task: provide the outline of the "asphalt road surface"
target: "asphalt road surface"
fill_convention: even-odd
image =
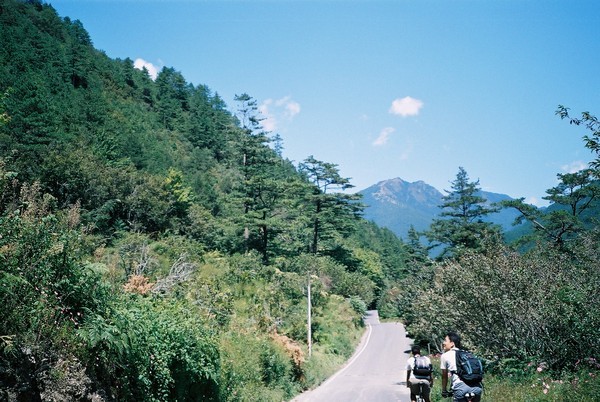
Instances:
[[[292,402],[392,402],[406,402],[410,401],[408,388],[406,386],[406,373],[405,368],[412,340],[406,337],[405,328],[399,323],[380,323],[377,311],[369,311],[365,319],[367,329],[357,350],[352,358],[337,372],[317,388],[303,393],[295,398]]]

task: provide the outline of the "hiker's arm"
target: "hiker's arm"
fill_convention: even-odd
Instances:
[[[410,383],[409,380],[411,373],[412,370],[408,369],[407,368],[407,372],[406,383],[407,387],[410,387]]]
[[[442,390],[443,392],[447,391],[448,377],[448,370],[446,369],[442,369]]]

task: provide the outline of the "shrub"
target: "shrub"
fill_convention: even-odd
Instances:
[[[363,328],[362,321],[356,312],[353,312],[348,301],[338,296],[335,296],[328,299],[328,303],[322,308],[315,309],[314,317],[312,322],[313,326],[313,342],[328,353],[333,354],[337,354],[349,358],[359,341]]]
[[[357,314],[361,317],[362,317],[366,314],[367,310],[367,306],[365,302],[361,299],[357,297],[350,297],[349,300],[350,305]]]
[[[37,399],[43,395],[45,399],[71,399],[85,394],[89,381],[77,357],[83,351],[74,334],[91,311],[104,309],[110,295],[97,274],[87,265],[81,262],[81,233],[74,229],[78,222],[78,208],[75,207],[63,214],[51,215],[46,200],[34,185],[24,190],[23,197],[27,201],[20,209],[0,217],[0,303],[3,309],[0,332],[3,336],[0,346],[0,377],[1,390],[12,389],[20,399]]]
[[[216,383],[219,370],[219,356],[216,342],[210,334],[205,332],[202,325],[187,308],[173,300],[149,299],[136,295],[126,295],[116,300],[110,314],[104,317],[97,314],[88,320],[79,334],[88,346],[88,365],[90,374],[101,389],[116,399],[153,401],[172,400],[190,401],[195,400],[215,400],[217,395]]]
[[[569,255],[546,248],[537,248],[522,256],[501,245],[491,246],[486,254],[466,253],[459,260],[438,265],[433,282],[433,287],[413,304],[414,321],[408,325],[409,331],[418,338],[427,340],[437,346],[445,330],[453,328],[459,330],[468,344],[476,347],[492,360],[510,359],[545,362],[556,371],[571,367],[582,356],[589,356],[596,348],[595,341],[600,338],[600,307],[595,300],[595,295],[600,294],[600,281],[598,243],[592,238],[587,238],[587,246],[574,249]]]
[[[221,337],[220,352],[222,361],[219,383],[221,401],[250,401],[259,400],[267,402],[274,402],[289,399],[296,390],[293,377],[293,369],[290,356],[286,354],[280,346],[269,339],[260,337],[245,331],[238,331],[225,334]]]

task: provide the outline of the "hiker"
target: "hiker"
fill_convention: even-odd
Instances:
[[[463,402],[470,401],[477,402],[481,401],[482,387],[481,381],[483,373],[483,368],[480,360],[471,353],[461,350],[461,338],[456,332],[448,332],[442,344],[444,352],[441,357],[442,383],[442,397],[447,397],[452,396],[454,402]],[[465,360],[469,365],[473,367],[470,374],[465,374],[465,365],[459,363]],[[448,379],[451,378],[451,391],[448,391]],[[468,393],[474,394],[474,397],[465,398]],[[465,358],[457,361],[457,354]]]
[[[427,356],[421,356],[420,347],[415,345],[410,349],[413,356],[408,359],[406,368],[407,372],[407,387],[410,388],[410,394],[411,402],[415,402],[417,398],[415,397],[419,394],[425,402],[430,402],[430,391],[433,384],[433,373],[431,361]]]

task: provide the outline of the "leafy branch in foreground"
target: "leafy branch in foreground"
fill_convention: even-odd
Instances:
[[[513,208],[522,214],[515,219],[515,224],[519,224],[525,221],[529,221],[536,232],[540,234],[559,247],[563,247],[566,241],[573,239],[585,229],[586,223],[590,223],[591,217],[588,211],[592,211],[600,197],[600,187],[593,177],[592,169],[585,169],[575,173],[561,174],[557,175],[560,181],[558,185],[546,191],[548,195],[542,198],[550,201],[553,208],[545,211],[524,202],[524,198],[514,200],[502,201],[501,206]]]
[[[594,169],[597,174],[600,169],[600,122],[597,117],[587,112],[582,112],[582,118],[574,118],[570,116],[569,111],[571,109],[560,104],[555,113],[557,115],[562,119],[568,119],[569,123],[578,126],[583,125],[593,133],[590,135],[584,135],[583,139],[585,143],[585,147],[596,154],[596,159],[590,163],[590,168]]]
[[[560,183],[546,191],[547,195],[543,199],[550,201],[550,208],[542,210],[525,203],[523,198],[515,200],[503,201],[500,206],[514,208],[522,214],[515,220],[515,224],[519,224],[526,220],[532,224],[534,231],[547,239],[560,248],[565,247],[565,242],[572,240],[588,228],[594,225],[595,216],[594,212],[600,198],[600,185],[598,181],[600,177],[600,123],[596,117],[587,112],[582,113],[582,118],[572,118],[569,114],[569,108],[560,105],[555,113],[563,119],[568,119],[571,125],[585,125],[593,134],[583,136],[586,148],[597,154],[596,159],[590,162],[589,168],[573,173],[557,174]]]

